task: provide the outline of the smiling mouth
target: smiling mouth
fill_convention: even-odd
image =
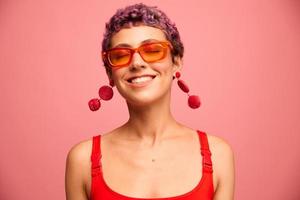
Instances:
[[[127,81],[132,84],[140,84],[148,82],[152,80],[156,77],[155,75],[151,76],[152,75],[146,75],[148,76],[137,77],[129,79]]]

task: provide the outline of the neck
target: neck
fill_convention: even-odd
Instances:
[[[166,97],[161,99],[157,102],[154,102],[146,106],[138,106],[127,103],[130,117],[128,121],[123,126],[126,130],[127,135],[125,136],[131,140],[135,140],[148,146],[152,147],[160,143],[164,139],[174,137],[175,130],[180,127],[179,123],[175,120],[171,113],[170,108],[170,95],[166,95]]]

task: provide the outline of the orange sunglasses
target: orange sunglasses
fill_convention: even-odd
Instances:
[[[108,61],[109,65],[113,68],[123,67],[127,66],[131,63],[133,56],[135,52],[138,52],[144,61],[150,63],[155,62],[161,60],[165,58],[167,54],[168,46],[171,50],[172,47],[171,44],[167,41],[162,41],[160,42],[154,42],[142,44],[142,45],[136,48],[120,47],[113,48],[106,51],[102,52],[102,56],[105,61]]]

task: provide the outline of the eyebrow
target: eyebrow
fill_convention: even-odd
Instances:
[[[160,40],[152,39],[148,39],[143,41],[140,43],[140,45],[151,42],[157,42]],[[132,46],[126,43],[122,43],[118,44],[112,48],[121,47],[132,47]]]

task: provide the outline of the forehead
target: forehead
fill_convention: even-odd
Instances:
[[[124,28],[112,36],[111,41],[111,47],[114,47],[121,44],[126,44],[130,46],[135,47],[139,46],[143,41],[152,39],[154,40],[165,41],[166,37],[164,33],[161,29],[153,27],[147,26],[135,26],[128,28]]]

